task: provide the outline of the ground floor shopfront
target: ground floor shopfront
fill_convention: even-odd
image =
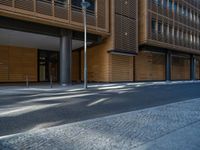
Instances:
[[[125,82],[154,81],[177,80],[200,80],[200,56],[182,53],[167,50],[163,51],[155,51],[147,49],[141,49],[138,54],[134,56],[130,55],[120,54],[113,54],[108,52],[105,47],[99,46],[88,48],[88,78],[89,82]],[[55,82],[60,82],[60,51],[53,51],[22,47],[1,45],[0,48],[0,83],[15,82],[26,82],[28,78],[28,80],[32,82],[48,82],[51,80]],[[71,80],[74,82],[79,82],[83,81],[84,76],[83,75],[83,49],[72,50],[71,67]]]

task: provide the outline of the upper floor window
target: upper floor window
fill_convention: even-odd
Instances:
[[[176,15],[177,11],[177,2],[174,2],[174,12]]]
[[[160,20],[158,23],[158,33],[161,34],[162,32],[162,22]]]
[[[152,33],[156,33],[156,20],[154,19],[152,19]]]
[[[157,1],[158,6],[161,6],[162,3],[161,0],[157,0],[158,2]]]
[[[167,0],[163,0],[163,8],[166,9],[167,7]]]
[[[173,11],[172,10],[172,0],[169,0],[169,10]]]

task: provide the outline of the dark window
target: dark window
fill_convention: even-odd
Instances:
[[[158,22],[158,33],[161,34],[162,32],[162,22]]]
[[[177,14],[177,2],[174,2],[174,13]]]
[[[164,25],[164,35],[167,39],[168,35],[168,24],[166,22]]]
[[[152,19],[152,33],[156,33],[156,20],[154,19]]]
[[[163,8],[166,9],[167,7],[167,0],[163,0]]]
[[[82,5],[81,7],[82,0],[72,0],[72,8],[82,10]],[[85,0],[85,1],[90,3],[90,7],[87,8],[87,12],[94,13],[95,11],[95,0]]]
[[[172,0],[169,0],[169,10],[172,11]]]
[[[158,0],[158,6],[161,6],[161,0]]]

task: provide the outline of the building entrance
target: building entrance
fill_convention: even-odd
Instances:
[[[51,78],[53,82],[58,82],[59,78],[58,80],[59,74],[58,76],[59,69],[58,71],[59,66],[58,59],[59,61],[59,57],[58,52],[49,51],[39,50],[38,53],[38,76],[39,82],[47,82],[51,80]]]

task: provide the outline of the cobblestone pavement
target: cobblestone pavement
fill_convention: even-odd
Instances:
[[[60,126],[43,129],[36,131],[31,131],[11,136],[3,137],[0,138],[0,149],[5,150],[51,150],[90,150],[94,149],[103,150],[141,150],[180,150],[199,150],[200,146],[200,99],[192,99],[186,101],[159,106],[115,115],[74,123],[72,123]]]

